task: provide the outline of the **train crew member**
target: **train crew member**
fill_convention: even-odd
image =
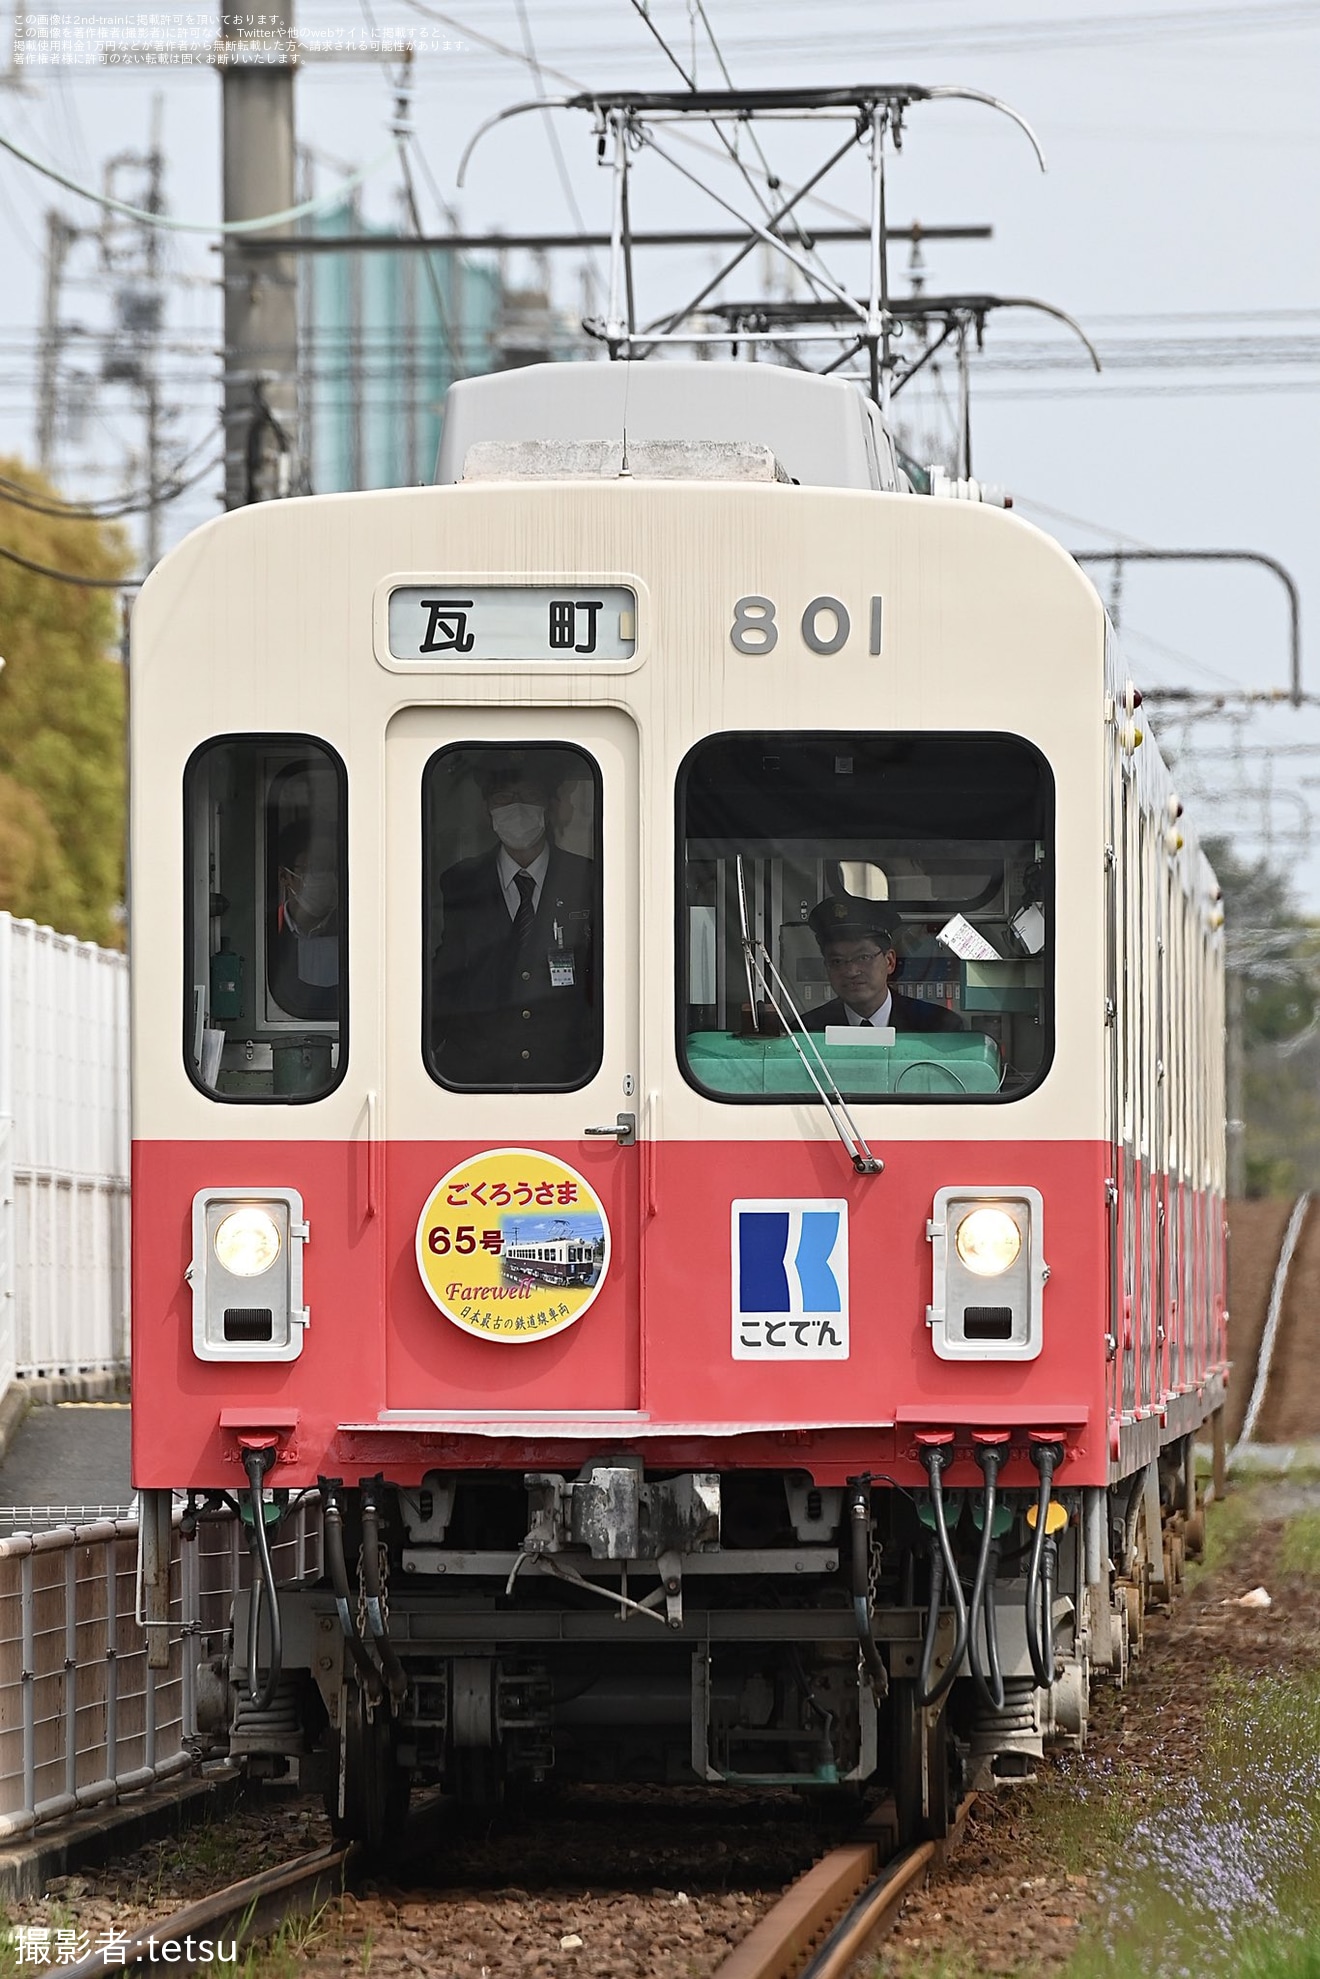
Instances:
[[[804,1015],[805,1028],[816,1033],[831,1025],[892,1027],[897,1031],[961,1031],[963,1026],[955,1013],[941,1005],[909,998],[890,987],[898,965],[897,950],[884,905],[856,897],[834,895],[819,902],[807,919],[820,947],[835,997]]]
[[[294,827],[282,835],[278,849],[278,888],[273,935],[270,942],[269,984],[277,1004],[291,1017],[307,1020],[336,1020],[340,1012],[338,987],[340,935],[336,847],[328,840],[317,841],[306,827]]]
[[[475,771],[494,841],[487,851],[456,863],[440,876],[444,926],[435,959],[432,1028],[435,1069],[447,1083],[469,1087],[571,1086],[590,1076],[594,1059],[592,927],[595,880],[594,862],[557,845],[554,830],[565,822],[558,770],[537,751],[491,756]]]

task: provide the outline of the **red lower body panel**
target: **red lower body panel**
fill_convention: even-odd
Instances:
[[[862,1472],[921,1483],[915,1434],[925,1428],[1004,1428],[1016,1433],[1006,1484],[1034,1482],[1024,1451],[1032,1428],[1067,1432],[1067,1483],[1107,1482],[1111,1419],[1124,1405],[1110,1374],[1108,1147],[1100,1143],[887,1143],[883,1176],[856,1177],[835,1144],[770,1143],[544,1144],[588,1181],[609,1220],[610,1258],[593,1303],[565,1331],[528,1341],[474,1336],[444,1314],[426,1290],[416,1257],[418,1218],[437,1182],[480,1143],[393,1143],[381,1150],[380,1181],[369,1190],[363,1145],[293,1141],[238,1143],[137,1142],[133,1154],[134,1482],[140,1487],[233,1487],[243,1481],[237,1436],[267,1429],[280,1440],[276,1482],[297,1488],[324,1474],[352,1480],[380,1471],[405,1484],[436,1468],[578,1469],[586,1454],[633,1445],[657,1468],[792,1467],[827,1485]],[[311,1232],[304,1253],[304,1296],[311,1315],[300,1358],[288,1364],[203,1362],[193,1354],[189,1266],[193,1193],[203,1188],[298,1188]],[[938,1187],[1037,1187],[1044,1198],[1044,1346],[1031,1362],[942,1361],[933,1353],[926,1316],[933,1275],[927,1223]],[[735,1201],[846,1218],[847,1358],[735,1358],[738,1270],[730,1210]],[[1163,1277],[1179,1282],[1177,1354],[1164,1360],[1185,1385],[1204,1373],[1212,1329],[1191,1307],[1223,1281],[1214,1259],[1187,1259]],[[801,1325],[801,1296],[792,1313],[754,1337],[833,1340],[834,1329]],[[1187,1210],[1183,1227],[1205,1246],[1213,1216]],[[979,1479],[968,1456],[949,1474],[952,1485]],[[804,1236],[791,1280],[810,1286]],[[499,1276],[480,1256],[454,1275]]]

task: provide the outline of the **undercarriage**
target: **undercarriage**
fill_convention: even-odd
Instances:
[[[945,1489],[942,1462],[927,1463],[930,1489],[908,1492],[864,1478],[821,1489],[805,1473],[697,1472],[650,1478],[633,1455],[592,1459],[579,1473],[429,1473],[419,1488],[397,1488],[383,1479],[321,1480],[325,1572],[314,1582],[266,1590],[251,1505],[255,1589],[237,1597],[228,1649],[198,1670],[198,1722],[202,1745],[322,1790],[338,1831],[377,1844],[392,1831],[413,1784],[435,1783],[466,1802],[489,1805],[520,1786],[589,1781],[789,1787],[818,1796],[891,1792],[901,1840],[942,1834],[964,1789],[1029,1774],[1048,1742],[1083,1742],[1092,1679],[1123,1680],[1148,1604],[1168,1598],[1199,1532],[1189,1438],[1113,1488],[1054,1489],[1050,1449],[1039,1464],[1039,1490],[996,1491],[993,1460],[978,1491]],[[279,1613],[273,1648],[271,1591]]]

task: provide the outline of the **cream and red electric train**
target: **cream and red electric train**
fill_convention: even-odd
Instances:
[[[460,384],[449,393],[437,486],[264,503],[199,528],[146,581],[133,622],[134,1482],[145,1493],[225,1494],[248,1509],[256,1580],[204,1692],[211,1740],[321,1781],[344,1831],[379,1839],[415,1778],[477,1800],[543,1777],[893,1787],[904,1833],[939,1832],[960,1779],[1026,1770],[1046,1739],[1083,1735],[1091,1677],[1121,1674],[1146,1601],[1166,1591],[1197,1522],[1192,1440],[1225,1391],[1222,919],[1218,891],[1140,719],[1094,587],[1056,543],[999,507],[914,493],[876,410],[852,385],[763,365],[544,366]],[[325,1578],[275,1591],[266,1534],[290,1494],[320,1486],[325,1514]]]

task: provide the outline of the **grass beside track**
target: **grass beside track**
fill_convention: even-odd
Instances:
[[[1237,1489],[1208,1515],[1206,1555],[1161,1641],[1138,1667],[1128,1696],[1101,1698],[1094,1750],[1053,1763],[1011,1810],[1013,1869],[1001,1854],[990,1880],[1007,1895],[1013,1876],[1085,1885],[1087,1901],[1067,1952],[1024,1932],[1018,1950],[975,1938],[984,1904],[969,1901],[961,1911],[953,1889],[929,1892],[926,1910],[882,1950],[872,1970],[880,1979],[965,1979],[1010,1971],[1072,1979],[1320,1979],[1320,1482],[1292,1480],[1286,1494],[1265,1482]],[[1238,1636],[1236,1597],[1262,1583],[1274,1598],[1271,1610],[1251,1615]],[[943,1930],[931,1931],[930,1907],[941,1905]],[[1025,1903],[1030,1881],[1015,1885]]]

